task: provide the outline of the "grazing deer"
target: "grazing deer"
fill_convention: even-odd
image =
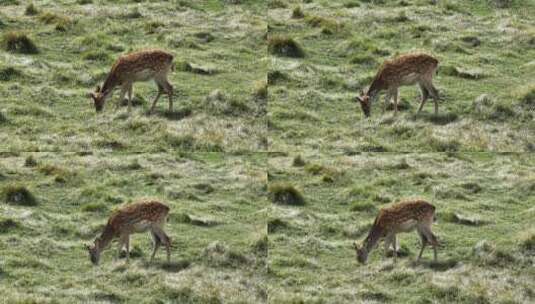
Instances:
[[[89,94],[93,100],[96,111],[101,112],[107,98],[111,96],[113,91],[117,86],[121,87],[120,99],[117,107],[123,100],[127,92],[128,94],[128,111],[131,112],[132,96],[132,87],[134,82],[143,81],[154,79],[158,87],[158,93],[153,103],[149,113],[152,113],[161,94],[166,93],[169,98],[169,112],[171,112],[173,107],[173,88],[167,79],[167,75],[173,68],[173,55],[161,50],[143,50],[122,56],[114,63],[102,87],[97,86],[96,91]]]
[[[435,115],[438,114],[438,102],[439,100],[438,91],[432,83],[432,79],[438,68],[438,60],[432,56],[420,53],[413,53],[400,56],[392,60],[384,62],[375,77],[367,92],[361,91],[361,96],[357,96],[356,99],[360,104],[363,111],[366,117],[370,117],[371,104],[382,90],[386,90],[385,103],[385,107],[394,97],[394,116],[397,115],[398,107],[398,88],[402,86],[412,85],[418,82],[421,92],[421,103],[418,112],[419,114],[429,96],[433,98],[435,106]]]
[[[101,252],[108,247],[113,239],[119,238],[119,255],[124,247],[126,250],[126,258],[129,262],[129,238],[131,234],[144,232],[150,230],[153,240],[153,251],[151,257],[152,262],[158,248],[162,244],[166,247],[167,253],[167,261],[170,262],[170,254],[171,240],[163,230],[163,226],[168,217],[169,207],[157,201],[143,201],[130,204],[120,209],[111,215],[101,235],[95,239],[93,246],[85,245],[89,252],[91,261],[94,265],[98,265]]]
[[[365,264],[369,254],[376,246],[381,239],[384,239],[385,256],[391,244],[393,247],[394,263],[396,262],[398,245],[397,243],[396,234],[403,232],[409,232],[416,229],[421,239],[422,245],[417,261],[419,261],[427,244],[432,245],[434,252],[434,260],[437,261],[437,251],[438,241],[435,235],[432,233],[431,228],[434,218],[435,207],[426,201],[420,200],[414,200],[397,203],[390,207],[381,209],[368,235],[361,246],[354,242],[354,246],[357,255],[357,259],[360,263]]]

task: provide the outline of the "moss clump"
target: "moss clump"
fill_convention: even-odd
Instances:
[[[288,75],[280,71],[276,70],[270,70],[269,72],[268,70],[267,81],[268,85],[274,85],[279,82],[288,80]]]
[[[351,205],[350,210],[356,212],[374,212],[378,209],[371,203],[367,202],[356,201],[358,202],[353,202]]]
[[[296,167],[301,167],[306,165],[306,163],[302,157],[301,155],[296,155],[298,156],[294,157],[292,165]]]
[[[138,8],[136,7],[130,11],[121,15],[120,17],[122,18],[129,19],[133,19],[142,18],[143,16],[140,12]]]
[[[257,81],[254,86],[253,96],[257,99],[261,99],[263,100],[267,99],[268,93],[268,85],[267,81],[263,80],[259,81]]]
[[[6,67],[0,69],[0,81],[10,81],[21,75],[21,73],[16,69],[12,67]]]
[[[268,189],[271,201],[274,203],[286,205],[300,206],[305,204],[305,200],[301,192],[297,190],[294,186],[288,184],[279,183],[271,185]]]
[[[30,3],[26,6],[25,11],[25,15],[29,16],[33,16],[38,14],[39,12],[38,10],[33,3]]]
[[[103,203],[90,203],[88,204],[87,204],[82,207],[82,211],[87,212],[104,212],[108,210],[107,206]]]
[[[286,2],[279,0],[270,0],[268,3],[268,8],[272,9],[283,8],[288,8],[288,6]]]
[[[269,38],[268,43],[268,49],[269,53],[274,55],[288,57],[297,58],[301,58],[305,57],[305,53],[301,46],[292,38],[284,36],[274,36]]]
[[[304,17],[304,13],[301,7],[299,6],[298,6],[294,8],[292,12],[292,18],[297,19],[303,18]]]
[[[25,186],[21,185],[9,185],[3,189],[3,193],[4,201],[9,204],[23,206],[36,206],[38,203],[34,196]]]
[[[535,83],[532,83],[532,84],[522,87],[516,90],[514,93],[515,96],[518,101],[518,105],[525,110],[530,111],[535,111]]]
[[[28,156],[25,160],[24,166],[27,167],[33,167],[37,166],[37,162],[33,156],[34,155],[29,155],[31,156]]]
[[[37,47],[31,39],[24,33],[15,31],[12,31],[4,34],[3,38],[2,43],[4,50],[12,53],[29,54],[36,54],[39,52]]]
[[[19,227],[20,227],[20,224],[17,222],[11,219],[4,219],[0,218],[0,233],[6,233],[10,231]]]
[[[149,34],[153,34],[158,32],[160,28],[165,26],[165,24],[161,22],[157,21],[150,21],[152,22],[145,23],[144,28],[146,33]]]
[[[521,237],[520,244],[520,248],[524,251],[529,252],[535,254],[535,231],[528,231]]]

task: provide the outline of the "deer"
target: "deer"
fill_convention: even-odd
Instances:
[[[98,265],[102,251],[108,248],[113,239],[118,239],[119,247],[119,257],[124,249],[126,252],[126,261],[129,262],[130,250],[130,234],[139,233],[150,231],[153,241],[153,250],[150,261],[152,263],[158,249],[162,244],[166,247],[167,255],[167,262],[170,263],[170,255],[171,241],[168,235],[164,232],[163,227],[167,220],[170,208],[163,203],[153,200],[146,200],[126,205],[113,213],[109,218],[107,223],[101,235],[96,238],[93,245],[84,245],[89,252],[90,260],[94,265]]]
[[[173,65],[173,55],[165,51],[156,49],[150,49],[133,52],[119,57],[113,65],[102,86],[97,85],[95,92],[90,92],[89,95],[93,100],[95,108],[97,113],[102,111],[106,101],[112,94],[115,88],[119,86],[121,88],[119,101],[116,108],[118,108],[120,104],[124,99],[126,93],[128,93],[128,112],[131,112],[133,86],[134,82],[154,80],[158,87],[158,93],[152,104],[149,114],[152,114],[158,100],[163,93],[167,94],[169,99],[169,112],[172,112],[173,104],[173,87],[169,82],[167,78],[170,71],[174,70]]]
[[[390,247],[393,246],[394,265],[396,262],[398,245],[396,235],[400,233],[413,231],[415,229],[420,237],[422,246],[416,262],[419,262],[425,249],[428,244],[432,246],[434,251],[434,261],[437,262],[437,248],[439,244],[437,238],[430,229],[435,219],[435,207],[431,204],[423,200],[411,200],[399,202],[391,206],[380,210],[367,236],[360,246],[356,241],[353,244],[356,253],[357,261],[362,264],[366,264],[369,254],[377,245],[382,240],[384,240],[385,257]]]
[[[383,63],[373,80],[366,93],[362,89],[359,96],[356,97],[356,101],[360,103],[362,111],[366,117],[370,117],[371,103],[376,100],[381,91],[386,91],[385,100],[385,107],[394,98],[394,116],[396,116],[398,111],[398,100],[399,96],[398,91],[399,87],[413,85],[417,83],[419,85],[421,93],[421,102],[417,114],[421,112],[427,99],[431,96],[434,100],[435,112],[436,116],[438,113],[438,102],[440,99],[438,91],[432,82],[433,75],[437,74],[439,61],[435,58],[429,55],[421,53],[411,53],[402,55],[392,60],[388,60]]]

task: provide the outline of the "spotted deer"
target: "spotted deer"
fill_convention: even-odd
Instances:
[[[394,99],[394,116],[396,116],[398,111],[398,87],[412,85],[418,83],[421,91],[421,103],[417,113],[420,113],[426,101],[430,96],[433,98],[435,107],[435,115],[438,114],[438,104],[439,98],[438,91],[434,86],[432,82],[433,75],[436,74],[438,67],[438,60],[430,55],[419,53],[401,55],[393,60],[385,61],[377,73],[367,92],[361,91],[361,96],[356,96],[356,101],[360,103],[362,110],[366,117],[370,117],[371,103],[376,100],[380,92],[386,90],[385,103],[385,108],[392,98]]]
[[[173,107],[173,88],[167,78],[168,74],[173,68],[173,55],[162,50],[153,49],[151,50],[143,50],[120,56],[113,65],[102,87],[97,86],[96,91],[89,94],[93,100],[96,111],[99,112],[103,109],[106,99],[112,95],[114,89],[118,86],[121,88],[120,99],[117,108],[124,99],[126,93],[128,93],[128,111],[131,112],[132,96],[132,88],[134,82],[154,80],[158,87],[158,93],[152,104],[149,114],[153,112],[157,102],[163,92],[169,96],[169,112],[171,112]]]
[[[129,262],[129,239],[131,234],[150,231],[153,239],[153,250],[150,261],[152,262],[158,249],[162,244],[166,247],[167,253],[167,261],[170,262],[170,254],[171,240],[163,230],[163,226],[167,220],[169,211],[169,207],[157,201],[149,200],[130,204],[118,210],[111,215],[103,231],[100,236],[96,238],[93,245],[85,245],[89,253],[91,262],[95,265],[98,265],[101,252],[107,248],[116,237],[119,241],[119,255],[124,248],[126,251],[126,258]]]
[[[419,261],[427,244],[429,244],[433,247],[434,253],[434,260],[437,261],[437,251],[438,241],[435,235],[431,232],[431,227],[434,220],[435,207],[426,201],[420,200],[413,200],[398,203],[386,208],[381,209],[372,226],[368,235],[361,246],[354,242],[354,249],[355,247],[358,262],[365,264],[369,254],[376,246],[380,240],[384,239],[385,256],[392,244],[393,249],[394,263],[396,262],[398,245],[397,243],[396,234],[404,232],[409,232],[416,229],[421,239],[422,246],[417,259]]]

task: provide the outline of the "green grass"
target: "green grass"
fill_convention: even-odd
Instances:
[[[258,102],[266,95],[254,95],[258,82],[266,78],[267,62],[258,58],[265,57],[266,1],[234,1],[232,5],[223,1],[68,1],[54,2],[39,0],[4,3],[0,12],[0,46],[4,52],[0,52],[0,89],[2,96],[0,110],[10,123],[2,125],[2,151],[92,151],[149,152],[173,151],[177,149],[201,151],[267,151],[266,102]],[[106,104],[103,112],[97,115],[88,95],[97,85],[101,85],[115,60],[121,55],[144,48],[160,48],[171,52],[175,57],[176,63],[185,62],[192,68],[188,70],[175,69],[168,77],[175,89],[174,113],[167,113],[168,104],[167,95],[161,98],[153,116],[147,116],[152,100],[156,97],[157,88],[153,81],[134,84],[134,94],[137,101],[130,116],[117,91]],[[220,105],[225,111],[212,111],[205,98],[214,90],[221,90],[229,98]],[[179,135],[191,138],[191,145],[177,145],[174,138]],[[97,7],[105,7],[102,12],[94,13]],[[38,108],[43,111],[20,111]]]
[[[228,155],[209,153],[116,154],[95,152],[91,153],[25,153],[0,155],[0,247],[2,254],[0,265],[0,292],[5,303],[68,303],[91,302],[153,303],[155,298],[167,303],[266,303],[265,283],[267,255],[266,212],[269,203],[266,196],[265,156],[261,154]],[[92,242],[101,231],[112,211],[127,203],[142,198],[155,198],[164,202],[170,207],[170,218],[165,228],[173,242],[171,263],[166,263],[164,251],[158,253],[153,264],[149,264],[152,243],[148,233],[133,235],[131,239],[131,259],[128,265],[124,258],[117,259],[117,246],[115,242],[104,252],[99,266],[92,266],[83,244]],[[66,178],[63,183],[54,182],[54,175],[63,170],[76,171],[76,178]],[[39,204],[29,204],[31,195],[35,196]],[[27,167],[29,158],[38,164]],[[23,193],[22,198],[12,199],[16,193]]]
[[[534,287],[532,283],[535,241],[533,226],[535,199],[534,173],[535,157],[529,154],[455,153],[403,154],[389,153],[361,153],[354,155],[309,152],[297,154],[302,161],[315,166],[294,166],[295,153],[272,155],[268,160],[269,187],[276,185],[290,185],[302,192],[306,205],[298,207],[281,204],[272,204],[268,222],[269,242],[269,277],[270,303],[527,303],[534,301]],[[367,234],[380,208],[407,198],[422,198],[435,205],[437,219],[432,228],[442,245],[438,250],[439,261],[434,264],[430,248],[425,251],[420,264],[415,262],[420,246],[416,232],[398,234],[401,249],[397,264],[393,266],[392,257],[384,257],[382,243],[371,255],[367,265],[358,264],[352,242],[361,242]],[[327,184],[309,168],[334,168],[345,173],[338,178]]]
[[[535,12],[535,3],[531,1],[466,1],[456,0],[440,1],[435,5],[426,0],[404,1],[287,1],[288,6],[279,6],[268,13],[269,37],[288,37],[299,44],[303,56],[292,58],[273,51],[269,75],[270,91],[268,107],[268,124],[272,150],[278,151],[310,151],[314,150],[359,152],[368,150],[376,151],[430,152],[453,151],[532,151],[535,138],[531,81],[535,76],[533,59],[535,55],[535,25],[531,17]],[[368,87],[382,62],[398,55],[413,51],[426,52],[436,57],[440,63],[434,82],[444,100],[440,102],[438,118],[433,115],[433,102],[427,102],[421,115],[415,115],[419,105],[420,94],[417,86],[400,88],[400,101],[402,108],[397,118],[393,118],[393,106],[383,111],[383,95],[372,107],[372,118],[366,119],[354,97]],[[483,93],[495,100],[494,105],[475,111],[473,106]],[[317,119],[301,119],[296,115],[279,115],[286,112],[304,113]],[[302,13],[304,18],[293,17],[297,6]],[[512,20],[504,24],[503,19]]]

